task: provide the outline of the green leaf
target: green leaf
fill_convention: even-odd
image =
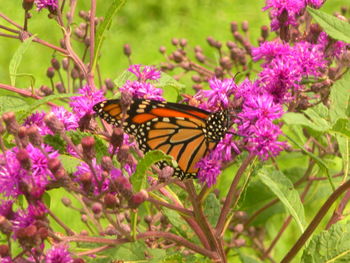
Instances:
[[[94,54],[93,69],[95,68],[99,55],[104,37],[105,32],[109,29],[114,17],[120,9],[126,2],[126,0],[112,0],[112,2],[108,9],[107,8],[107,12],[104,16],[103,15],[104,19],[98,26],[96,31],[95,46]]]
[[[154,248],[152,249],[148,249],[148,251],[151,257],[151,259],[146,262],[153,263],[157,263],[162,262],[162,261],[167,255],[167,251],[163,249]]]
[[[27,102],[21,98],[17,96],[0,96],[0,115],[1,115],[6,112],[13,111],[11,112],[25,111],[27,110],[29,106]]]
[[[44,141],[46,145],[47,144],[51,146],[56,150],[57,150],[62,154],[66,152],[66,142],[60,137],[62,136],[55,134],[57,135],[47,135],[44,137]]]
[[[68,173],[72,173],[76,171],[76,167],[82,162],[80,159],[73,157],[70,155],[61,154],[60,153],[59,158],[61,161],[62,165]]]
[[[348,138],[349,140],[350,136],[350,120],[348,119],[338,119],[336,123],[333,126],[331,130],[331,131],[341,135]]]
[[[339,151],[341,155],[343,164],[343,170],[344,174],[343,177],[343,181],[345,181],[347,177],[349,172],[350,160],[350,139],[342,136],[340,135],[336,135],[336,138],[338,143]]]
[[[239,250],[237,250],[238,252],[239,257],[242,263],[261,263],[262,261],[252,255],[246,254]]]
[[[178,99],[181,93],[184,93],[185,85],[175,80],[174,78],[167,74],[163,72],[161,72],[161,78],[156,81],[152,82],[152,83],[155,87],[163,89],[164,93],[164,98],[168,101],[174,101],[174,102],[178,101]]]
[[[50,208],[51,204],[51,196],[47,193],[49,192],[45,192],[43,195],[43,198],[42,196],[45,206],[46,204],[46,207]]]
[[[348,70],[343,76],[342,78],[335,82],[333,86],[331,88],[330,97],[329,95],[330,107],[330,118],[332,122],[333,123],[334,123],[340,118],[348,118],[347,111],[348,106],[349,108],[350,92],[350,70]]]
[[[308,12],[309,12],[316,21],[324,30],[324,31],[334,39],[343,41],[347,43],[350,43],[350,24],[337,18],[322,11],[313,9],[314,8],[307,7]]]
[[[157,151],[151,151],[145,154],[143,159],[139,161],[137,165],[135,174],[131,177],[131,181],[135,192],[138,192],[145,187],[146,181],[146,171],[154,164],[160,161],[165,161],[171,164],[172,160],[173,159],[169,156],[160,151],[156,150]]]
[[[304,208],[299,196],[298,192],[294,188],[292,183],[282,172],[269,169],[261,169],[258,173],[259,178],[280,200],[283,204],[287,210],[295,220],[301,232],[304,232],[305,220]]]
[[[333,183],[332,179],[330,175],[329,169],[326,163],[320,158],[311,152],[307,151],[304,147],[295,140],[289,136],[288,135],[284,135],[292,142],[306,154],[314,160],[315,160],[317,164],[321,169],[321,170],[325,172],[327,176],[333,190],[335,190],[335,187]]]
[[[136,241],[118,246],[114,249],[114,254],[110,259],[116,260],[133,261],[141,260],[145,260],[145,253],[143,252],[147,251],[147,247],[144,242],[140,241]]]
[[[169,221],[178,234],[186,238],[188,238],[188,235],[191,231],[189,227],[185,221],[181,217],[178,213],[172,210],[165,207],[162,207],[163,214],[167,217]]]
[[[204,203],[204,213],[207,217],[209,222],[212,226],[215,226],[219,217],[221,209],[220,208],[220,201],[216,198],[215,194],[211,193],[207,196],[207,197]]]
[[[9,65],[9,69],[11,84],[13,86],[15,86],[17,71],[20,64],[22,60],[23,56],[23,54],[27,51],[35,36],[32,36],[23,41],[23,42],[18,48],[14,54],[11,60]]]
[[[301,261],[302,263],[337,262],[350,262],[350,224],[348,221],[346,224],[339,222],[331,226],[332,227],[327,231],[323,231],[316,235],[314,235],[309,244],[305,249],[303,253]]]
[[[121,87],[125,84],[127,80],[133,81],[137,80],[137,78],[134,74],[127,70],[125,70],[121,75],[117,77],[118,78],[114,80],[114,84],[115,83],[117,87]]]

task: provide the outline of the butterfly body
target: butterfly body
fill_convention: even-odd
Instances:
[[[187,178],[195,178],[198,171],[197,163],[200,159],[208,154],[224,136],[229,126],[228,115],[226,111],[220,111],[213,113],[194,107],[188,105],[150,100],[134,99],[126,111],[123,112],[120,100],[109,100],[101,102],[95,105],[94,109],[98,115],[112,125],[122,126],[125,132],[135,137],[140,149],[145,153],[151,150],[159,150],[173,157],[177,162],[179,166],[175,169],[174,175],[182,179]],[[162,169],[166,164],[162,162],[158,164]]]

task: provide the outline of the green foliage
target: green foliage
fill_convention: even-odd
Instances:
[[[303,253],[302,259],[301,263],[309,263],[332,262],[350,262],[350,222],[345,223],[338,222],[331,227],[328,231],[323,231],[312,238],[309,244],[305,249]]]
[[[339,40],[343,41],[347,43],[350,43],[350,24],[337,18],[322,11],[307,7],[308,12],[309,12],[316,21],[317,23],[321,25],[325,32],[333,38]]]
[[[2,114],[6,112],[11,112],[9,111],[16,112],[25,110],[28,108],[28,104],[23,98],[13,95],[15,96],[0,96],[0,114]]]
[[[193,236],[192,230],[189,227],[185,222],[183,218],[176,212],[165,207],[163,207],[162,210],[163,214],[167,217],[169,221],[172,225],[173,226],[173,230],[175,230],[175,233],[180,235],[185,238],[189,239],[190,236]]]
[[[15,86],[16,82],[17,71],[20,64],[22,60],[23,56],[23,54],[27,51],[35,36],[32,36],[23,41],[23,42],[18,48],[14,54],[10,62],[9,66],[9,70],[11,82],[12,87],[13,86]]]
[[[146,171],[154,164],[160,161],[165,161],[171,164],[172,160],[172,158],[160,151],[156,150],[157,151],[151,151],[145,154],[143,159],[139,161],[137,165],[135,174],[131,177],[131,181],[133,186],[134,191],[138,192],[145,187],[146,181]]]
[[[77,145],[81,143],[81,139],[84,137],[90,136],[94,138],[95,142],[96,159],[99,163],[100,162],[102,158],[108,151],[108,149],[105,143],[101,138],[96,135],[86,132],[82,132],[77,130],[75,131],[71,131],[67,132],[68,136],[70,136],[74,144]]]
[[[296,221],[299,228],[302,233],[304,230],[304,226],[306,225],[305,220],[304,208],[299,196],[298,192],[294,188],[292,182],[281,172],[270,169],[262,169],[257,173],[260,179],[278,198],[282,202],[286,209]]]
[[[59,151],[60,154],[62,154],[66,152],[66,142],[62,139],[60,135],[56,134],[54,135],[45,135],[44,138],[44,142],[49,145],[53,147],[55,150]]]
[[[104,38],[105,33],[110,27],[113,19],[122,6],[126,3],[126,0],[113,0],[108,9],[107,10],[106,14],[103,16],[104,18],[102,22],[98,27],[96,31],[94,57],[93,66],[93,70],[96,66],[96,64],[99,57],[101,48]]]
[[[216,194],[210,193],[205,200],[203,208],[204,209],[204,213],[206,216],[210,224],[211,224],[214,228],[216,224],[220,214],[221,209],[220,208],[220,202],[215,195]]]
[[[61,154],[60,153],[59,158],[63,166],[68,173],[72,173],[76,171],[76,167],[82,162],[81,160],[74,157],[70,155]]]

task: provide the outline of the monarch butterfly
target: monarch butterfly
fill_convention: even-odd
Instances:
[[[229,126],[229,119],[227,111],[219,111],[211,113],[201,109],[187,105],[174,103],[151,100],[139,99],[134,98],[124,114],[122,112],[122,107],[119,99],[102,101],[93,107],[94,111],[103,119],[109,123],[118,126],[122,125],[126,133],[135,136],[140,149],[145,153],[151,150],[159,150],[171,156],[177,161],[178,165],[173,174],[181,179],[190,178],[196,178],[199,168],[195,166],[197,162],[216,146],[219,141],[223,138]],[[159,163],[158,165],[163,168],[166,163]]]

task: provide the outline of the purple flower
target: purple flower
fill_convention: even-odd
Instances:
[[[10,258],[12,257],[6,256],[8,257],[4,257],[0,258],[0,263],[13,263],[12,259]]]
[[[13,215],[14,217],[14,213],[12,209],[12,208],[14,201],[12,200],[0,200],[0,215],[6,217],[8,219],[12,219]]]
[[[0,183],[1,193],[6,197],[16,197],[21,193],[19,189],[19,183],[21,178],[25,178],[27,176],[27,172],[21,169],[20,165],[16,157],[16,152],[9,150],[2,155],[0,155]]]
[[[325,0],[307,0],[307,4],[315,8],[319,8],[323,5],[324,1]]]
[[[317,41],[319,45],[325,53],[325,56],[328,58],[332,58],[334,57],[339,58],[346,50],[346,48],[350,46],[350,45],[345,43],[341,41],[336,41],[330,46],[328,46],[330,42],[329,36],[325,32],[321,32],[318,38],[318,41]]]
[[[291,47],[287,44],[280,43],[277,41],[265,41],[267,42],[263,42],[260,46],[256,48],[252,48],[252,56],[254,61],[259,61],[257,60],[264,59],[266,62],[262,65],[265,65],[270,62],[277,57],[289,56],[291,53]]]
[[[51,249],[47,251],[46,256],[46,263],[72,263],[73,261],[73,259],[70,254],[68,250],[68,247],[64,245],[56,245],[58,246],[53,246]]]
[[[251,96],[245,100],[242,112],[238,114],[240,118],[246,120],[250,122],[255,122],[261,120],[267,119],[268,120],[272,120],[280,118],[283,114],[283,110],[282,105],[274,103],[272,95],[265,94],[263,95]]]
[[[138,79],[138,81],[143,82],[144,82],[147,80],[156,80],[160,78],[162,73],[153,66],[145,66],[137,64],[134,65],[131,65],[128,69],[128,71],[134,74]]]
[[[301,11],[305,8],[305,4],[306,5],[304,0],[266,0],[266,6],[262,9],[265,11],[269,9],[271,9],[271,18],[272,16],[271,27],[273,31],[279,30],[278,29],[282,26],[286,26],[291,25],[296,26],[297,24],[296,17],[301,14]]]
[[[39,11],[44,8],[48,8],[51,12],[51,10],[56,10],[58,7],[58,1],[56,0],[35,0],[35,3],[38,9],[38,11]]]
[[[82,187],[84,190],[93,191],[94,194],[97,195],[104,191],[106,191],[109,187],[111,180],[117,178],[121,173],[122,172],[118,169],[113,169],[109,176],[108,177],[103,174],[102,166],[96,163],[96,159],[92,159],[92,165],[94,169],[94,172],[90,169],[89,165],[84,162],[83,162],[77,167],[77,171],[74,173],[75,179],[75,181],[79,183]],[[88,189],[84,189],[84,182],[81,181],[81,176],[87,174],[91,176],[89,188]],[[95,180],[97,179],[98,181]]]
[[[230,134],[227,133],[223,139],[218,143],[216,147],[212,153],[212,157],[213,155],[214,159],[221,160],[221,159],[226,162],[230,161],[232,158],[232,151],[236,152],[238,155],[240,152],[240,151],[236,145],[232,138],[233,136],[234,135]]]
[[[94,112],[92,108],[95,104],[104,100],[105,99],[103,93],[104,92],[100,90],[96,90],[88,85],[85,85],[85,86],[80,89],[79,89],[78,93],[82,94],[84,96],[71,97],[71,100],[69,104],[77,118],[79,119],[88,114],[93,116]]]
[[[213,111],[225,108],[228,108],[229,102],[229,97],[233,94],[234,94],[237,88],[236,84],[235,84],[233,79],[227,79],[221,80],[214,77],[214,78],[210,79],[209,82],[210,90],[202,90],[198,92],[195,96],[196,97],[200,96],[208,98],[207,105],[208,108]]]
[[[209,187],[215,184],[218,176],[221,172],[220,167],[221,169],[221,164],[219,160],[216,159],[210,154],[198,161],[196,167],[200,168],[199,172],[198,173],[198,178],[201,182],[206,183]]]
[[[40,134],[41,135],[53,134],[50,129],[46,126],[45,121],[44,123],[45,112],[35,112],[26,118],[24,122],[24,126],[29,127],[34,125],[37,127]]]
[[[138,98],[151,99],[155,100],[164,101],[164,98],[162,98],[163,90],[158,88],[157,88],[150,83],[141,82],[137,81],[133,81],[127,80],[126,82],[120,89],[121,92],[126,92],[130,94],[134,97]]]
[[[278,137],[282,132],[278,126],[267,120],[263,120],[258,122],[254,125],[250,126],[250,135],[247,139],[248,144],[247,149],[251,152],[259,156],[263,160],[267,160],[271,156],[276,156],[285,148],[286,144],[285,142],[281,142],[277,141]]]
[[[301,87],[300,82],[302,78],[301,71],[302,70],[299,64],[293,60],[275,59],[270,63],[268,67],[264,68],[259,74],[260,79],[259,84],[264,90],[274,97],[274,102],[279,103],[290,101],[292,97],[288,90],[300,89]]]
[[[76,116],[72,113],[68,111],[63,107],[53,107],[51,111],[52,111],[57,118],[59,120],[63,123],[66,131],[73,130],[77,129],[79,125],[78,126],[78,121],[79,121]]]

